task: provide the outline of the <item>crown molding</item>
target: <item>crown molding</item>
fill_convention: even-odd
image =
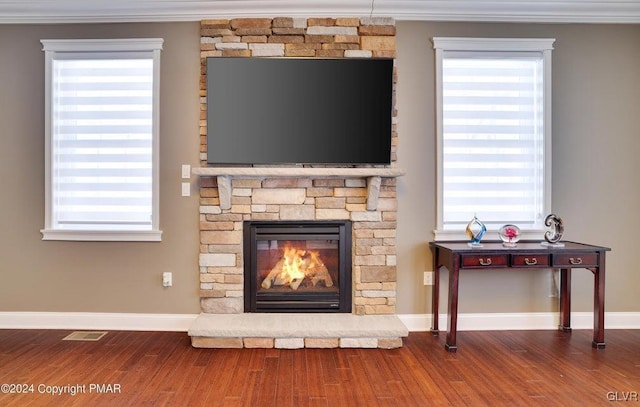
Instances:
[[[148,22],[193,21],[215,18],[264,17],[289,16],[294,17],[328,17],[337,16],[348,17],[355,16],[392,17],[397,20],[418,21],[516,22],[563,23],[618,23],[631,24],[640,23],[640,1],[636,0],[393,0],[56,0],[0,0],[0,24],[100,23],[111,22]]]

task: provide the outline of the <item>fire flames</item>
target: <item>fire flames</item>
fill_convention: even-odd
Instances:
[[[323,281],[326,287],[331,287],[333,283],[328,271],[321,259],[318,251],[307,250],[294,247],[288,245],[284,248],[282,257],[276,264],[261,284],[264,289],[268,289],[274,286],[290,286],[293,290],[297,290],[305,278],[309,278],[314,288],[318,282]]]

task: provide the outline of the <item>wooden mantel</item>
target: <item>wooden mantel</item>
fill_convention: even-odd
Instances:
[[[381,178],[395,178],[405,174],[404,170],[393,167],[341,168],[313,167],[309,168],[305,167],[195,167],[191,170],[194,175],[208,177],[217,177],[221,209],[231,209],[231,178],[272,178],[276,177],[299,178],[367,178],[367,210],[373,211],[377,209]]]

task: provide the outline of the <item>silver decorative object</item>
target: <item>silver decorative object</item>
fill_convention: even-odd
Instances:
[[[562,219],[558,216],[554,214],[549,214],[545,219],[545,226],[553,228],[545,233],[544,238],[547,242],[553,244],[557,244],[561,239],[564,231],[564,227]]]

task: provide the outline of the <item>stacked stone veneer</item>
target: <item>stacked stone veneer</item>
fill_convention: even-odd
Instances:
[[[200,288],[201,305],[203,313],[244,313],[243,288],[243,222],[247,220],[333,220],[348,219],[353,222],[353,313],[361,315],[394,314],[396,302],[396,220],[397,206],[395,178],[382,178],[377,209],[367,211],[367,179],[324,178],[318,179],[296,178],[235,178],[231,180],[231,209],[221,209],[216,178],[203,176],[200,180]],[[206,20],[201,22],[201,123],[200,128],[202,165],[206,166],[206,58],[221,56],[258,57],[278,57],[395,58],[395,25],[391,18],[249,18],[243,19]],[[392,135],[392,161],[395,161],[396,131],[396,114],[394,108]]]

